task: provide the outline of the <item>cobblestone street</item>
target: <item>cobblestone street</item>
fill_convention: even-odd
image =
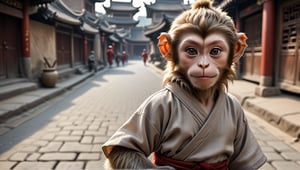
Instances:
[[[0,137],[0,170],[12,169],[16,170],[23,169],[45,170],[50,169],[60,170],[73,169],[87,169],[91,170],[98,169],[103,169],[104,156],[100,147],[124,121],[130,116],[146,97],[161,88],[161,74],[150,66],[145,67],[141,61],[130,61],[125,67],[114,67],[111,69],[105,69],[86,81],[71,90],[56,98],[43,104],[32,111],[24,114],[32,114],[31,119],[23,122],[19,124],[14,128]],[[294,143],[292,138],[269,125],[247,112],[251,127],[260,143],[268,158],[268,163],[261,169],[266,170],[300,170],[300,149],[299,145]]]

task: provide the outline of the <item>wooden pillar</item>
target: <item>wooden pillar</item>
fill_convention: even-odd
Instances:
[[[88,36],[84,35],[84,43],[83,52],[84,58],[83,56],[84,60],[84,63],[87,64],[88,52],[88,42],[87,37]]]
[[[274,15],[275,8],[275,4],[274,0],[265,0],[263,4],[262,25],[262,49],[261,64],[260,73],[261,71],[260,84],[258,88],[257,86],[255,93],[260,96],[269,96],[276,95],[279,93],[279,89],[273,86],[274,54],[274,45],[275,13]]]
[[[274,0],[268,0],[264,2],[263,7],[263,14],[262,35],[262,47],[261,68],[261,75],[267,79],[260,82],[260,83],[265,86],[272,86],[272,82],[273,66],[274,65],[273,61],[274,55],[273,57],[274,45],[274,29],[275,27],[274,22],[275,24],[274,17],[274,6],[275,8]]]
[[[24,71],[25,77],[26,77],[31,80],[32,80],[31,64],[30,53],[30,22],[28,9],[29,7],[29,1],[27,0],[25,0],[23,4],[23,12],[22,29],[22,52],[24,67]]]

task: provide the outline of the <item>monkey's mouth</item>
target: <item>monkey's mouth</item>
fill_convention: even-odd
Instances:
[[[190,75],[192,76],[190,77],[203,79],[208,78],[213,78],[217,77],[217,74],[213,74],[215,75]]]

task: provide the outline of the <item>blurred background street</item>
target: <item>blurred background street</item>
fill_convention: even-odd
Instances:
[[[24,0],[0,0],[0,160],[0,170],[17,169],[102,169],[104,157],[100,147],[112,134],[134,111],[147,96],[161,88],[161,72],[167,62],[161,55],[157,46],[159,34],[168,31],[173,20],[181,13],[191,8],[195,0]],[[238,31],[246,33],[248,46],[237,66],[237,80],[229,86],[228,92],[236,96],[244,108],[252,129],[268,158],[268,162],[260,169],[267,170],[300,170],[300,26],[300,0],[214,0],[214,6],[221,7],[232,18]],[[142,52],[147,52],[147,66],[145,67],[141,59]],[[108,51],[114,53],[109,58]]]
[[[13,169],[15,170],[22,169],[103,169],[104,156],[100,147],[124,121],[130,116],[146,97],[161,88],[161,71],[153,65],[149,64],[145,67],[141,60],[132,60],[124,67],[114,67],[110,69],[105,69],[64,93],[39,106],[28,113],[32,114],[31,118],[0,136],[0,170]],[[300,159],[300,148],[298,144],[294,142],[294,138],[272,126],[256,116],[252,113],[246,112],[248,118],[252,129],[269,160],[261,170],[287,170],[298,170],[300,167],[299,163]]]

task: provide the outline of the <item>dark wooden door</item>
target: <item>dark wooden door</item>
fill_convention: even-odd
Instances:
[[[71,37],[70,30],[67,32],[63,32],[65,31],[58,30],[56,33],[56,40],[57,58],[58,68],[61,69],[66,68],[70,68],[71,66]]]
[[[21,44],[20,46],[21,40],[21,21],[18,19],[7,15],[1,14],[0,15],[0,19],[1,23],[0,30],[0,79],[13,78],[18,77],[20,76],[19,65],[19,60],[21,56]]]
[[[280,65],[280,81],[292,85],[299,85],[300,83],[300,53],[299,55],[300,49],[300,20],[299,11],[300,3],[296,1],[293,1],[296,3],[292,3],[285,5],[287,6],[283,6],[282,13],[282,38],[280,60],[279,67]]]
[[[260,74],[261,58],[261,40],[262,18],[262,14],[260,13],[256,13],[244,19],[244,30],[248,38],[247,42],[248,44],[248,48],[246,49],[245,56],[242,60],[243,61],[242,65],[243,69],[242,73],[244,77],[244,78],[249,79],[253,81],[259,81]]]
[[[83,53],[83,39],[81,35],[77,34],[75,34],[74,37],[74,63],[75,65],[84,64]]]

